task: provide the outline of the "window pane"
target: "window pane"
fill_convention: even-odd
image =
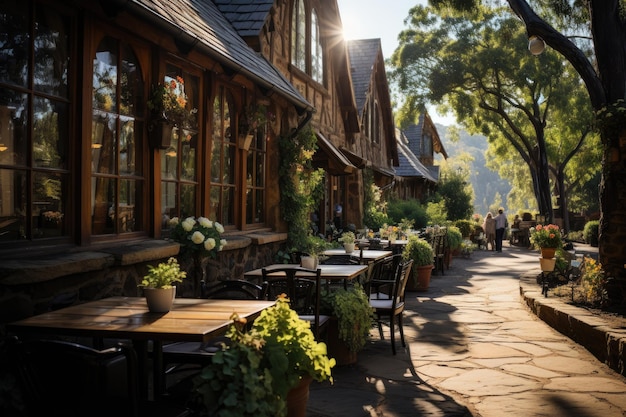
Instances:
[[[4,1],[0,3],[0,26],[3,30],[3,35],[0,39],[0,70],[0,81],[11,84],[26,86],[27,82],[29,63],[29,50],[30,38],[27,17],[29,16],[28,3],[23,1],[14,1],[10,2]]]
[[[65,209],[63,203],[67,198],[66,194],[68,189],[67,177],[59,174],[35,173],[33,180],[33,214],[32,218],[33,222],[33,238],[40,238],[66,235],[66,224]]]
[[[116,135],[116,119],[114,115],[96,110],[94,109],[92,125],[92,172],[97,173],[107,173],[112,174],[116,173],[116,161],[115,157],[117,152]]]
[[[321,44],[321,37],[317,15],[314,9],[311,15],[311,75],[314,80],[320,83],[323,82],[322,49]]]
[[[181,185],[181,217],[184,218],[191,216],[195,216],[196,198],[195,194],[196,186],[194,185]]]
[[[306,70],[305,52],[306,44],[306,38],[305,34],[306,28],[306,14],[303,1],[299,0],[294,5],[292,20],[292,64],[304,71]]]
[[[27,144],[28,135],[26,122],[29,117],[28,110],[28,98],[26,94],[20,94],[12,90],[0,88],[0,150],[0,163],[6,165],[26,166]]]
[[[177,210],[176,209],[176,203],[178,199],[176,191],[176,183],[172,182],[163,182],[161,192],[161,205],[162,209],[163,221],[162,227],[167,228],[167,223],[171,218],[176,217]]]
[[[120,74],[120,113],[126,115],[143,116],[144,105],[141,105],[143,98],[143,84],[140,72],[140,67],[137,59],[131,48],[127,45],[125,45],[122,52],[122,56]]]
[[[135,127],[136,123],[134,119],[121,116],[119,161],[119,173],[122,175],[140,175],[142,171],[141,166],[141,158],[137,158],[137,142],[136,144],[137,135],[135,131]]]
[[[111,38],[107,38],[101,42],[95,58],[93,62],[93,108],[113,112],[117,112],[117,98],[116,94],[117,80],[117,61],[118,51],[117,42]]]
[[[67,90],[68,66],[69,62],[68,55],[69,51],[68,22],[56,13],[49,9],[37,8],[37,24],[35,27],[35,39],[34,43],[36,59],[34,69],[34,85],[37,90],[62,97],[67,97]]]
[[[222,194],[222,207],[223,209],[221,217],[221,222],[225,225],[229,225],[233,224],[234,220],[234,187],[224,187]]]
[[[33,160],[34,166],[41,167],[59,168],[63,169],[67,168],[68,134],[66,130],[68,123],[68,118],[67,105],[47,99],[36,97],[34,101],[33,134]]]
[[[181,164],[182,164],[181,177],[183,180],[196,181],[196,175],[197,135],[191,131],[187,130],[183,130],[181,149],[182,155]]]
[[[120,183],[120,196],[117,216],[118,218],[118,227],[119,233],[130,232],[137,230],[136,225],[141,224],[141,212],[142,214],[141,205],[142,201],[141,196],[141,181],[127,180],[122,180]]]
[[[0,241],[8,241],[22,239],[26,239],[27,188],[26,173],[23,171],[17,171],[4,169],[0,169]]]
[[[172,135],[172,139],[170,147],[165,150],[160,152],[161,162],[161,175],[162,179],[174,180],[178,178],[178,133],[178,129],[174,129]]]
[[[92,210],[92,233],[97,235],[104,234],[109,234],[114,232],[114,226],[113,219],[115,215],[115,203],[114,199],[115,193],[115,180],[108,178],[92,178],[92,185],[93,195],[91,204]]]
[[[255,197],[256,202],[255,207],[255,215],[254,222],[258,223],[264,221],[264,194],[263,190],[257,190],[255,191],[256,195],[256,199]]]

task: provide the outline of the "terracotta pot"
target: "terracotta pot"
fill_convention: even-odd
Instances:
[[[312,376],[303,376],[298,385],[289,391],[286,399],[287,405],[287,417],[306,417],[306,411],[309,394],[310,383],[312,382]]]
[[[545,272],[549,272],[553,271],[555,267],[556,259],[554,258],[546,258],[540,257],[542,258],[539,258],[541,269],[541,270]]]
[[[556,248],[541,248],[541,252],[542,258],[549,259],[554,258],[556,250]]]
[[[413,291],[427,291],[429,286],[433,268],[432,263],[431,265],[417,266],[413,266],[412,269],[411,275],[407,284],[406,290]]]
[[[161,313],[166,313],[170,311],[172,307],[176,292],[176,287],[166,289],[158,288],[144,288],[144,293],[148,307],[150,312]]]
[[[328,356],[335,358],[337,366],[353,364],[357,362],[357,353],[350,350],[345,342],[339,338],[338,322],[336,317],[331,317],[328,325],[327,334],[327,340]]]

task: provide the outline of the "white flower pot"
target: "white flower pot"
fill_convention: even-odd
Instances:
[[[317,269],[318,263],[318,258],[314,257],[307,256],[303,256],[301,259],[301,265],[303,268],[312,269]]]
[[[344,246],[345,252],[349,254],[350,253],[354,252],[355,246],[355,244],[353,243],[344,243]]]
[[[149,311],[157,313],[166,313],[170,311],[172,307],[176,292],[176,286],[171,288],[164,289],[160,288],[144,288],[144,293],[148,307]]]

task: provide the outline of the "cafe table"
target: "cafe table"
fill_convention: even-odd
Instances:
[[[356,250],[350,254],[346,254],[345,249],[337,248],[335,249],[329,249],[324,251],[323,254],[325,256],[340,256],[351,255],[355,259],[359,259],[361,264],[365,264],[379,260],[384,258],[393,254],[393,252],[389,250],[371,250],[367,249],[361,250]]]
[[[153,350],[152,373],[155,393],[163,393],[162,380],[163,365],[162,358],[162,342],[179,341],[205,343],[224,333],[231,322],[231,314],[236,313],[249,321],[253,320],[265,309],[273,305],[275,301],[198,299],[176,298],[172,309],[167,313],[150,313],[144,297],[125,297],[117,296],[89,302],[41,314],[7,324],[7,331],[17,334],[59,335],[85,337],[100,339],[131,339],[139,357],[140,375],[147,374],[147,342],[152,342]],[[141,379],[144,395],[148,396],[148,381]]]
[[[330,281],[350,281],[356,278],[368,269],[368,265],[318,265],[318,267],[321,271],[321,278]],[[252,270],[244,273],[245,278],[252,281],[261,282],[262,278],[262,268]],[[266,267],[268,271],[278,268],[291,267],[301,267],[297,264],[273,264]]]

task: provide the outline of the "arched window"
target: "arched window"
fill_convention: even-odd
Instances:
[[[316,10],[303,0],[294,0],[292,9],[291,28],[291,63],[300,70],[310,75],[312,79],[320,83],[324,82],[324,67],[322,40],[318,16]]]
[[[91,160],[91,231],[93,235],[118,234],[145,230],[146,226],[144,208],[146,183],[144,169],[141,156],[142,152],[143,107],[139,101],[144,97],[141,70],[136,56],[130,46],[122,40],[107,36],[100,43],[93,58]]]

